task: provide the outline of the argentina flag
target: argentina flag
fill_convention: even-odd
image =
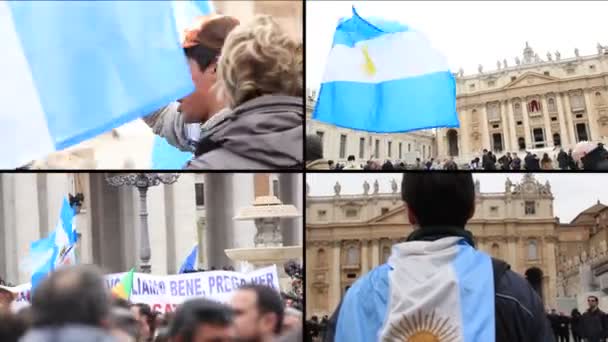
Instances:
[[[0,152],[3,156],[0,162],[0,168],[14,168],[94,137],[158,109],[190,93],[194,89],[178,33],[178,8],[174,1],[0,1],[0,42],[2,49],[0,56],[0,100],[3,106],[0,116]]]
[[[31,278],[32,288],[36,287],[38,283],[44,279],[46,275],[58,267],[65,265],[72,265],[76,264],[74,249],[77,239],[77,235],[73,225],[74,215],[74,210],[69,204],[67,198],[64,198],[62,205],[59,219],[54,231],[51,232],[48,237],[32,242],[30,248],[30,254],[21,266],[25,268],[32,274]]]
[[[313,116],[317,120],[341,127],[378,133],[403,132],[440,127],[460,127],[456,109],[456,88],[454,76],[450,71],[446,60],[421,33],[401,23],[379,19],[365,19],[359,16],[353,6],[352,18],[341,20],[337,26]]]
[[[460,342],[495,341],[494,283],[491,257],[475,249],[460,237],[447,237],[433,241],[410,241],[395,245],[387,263],[374,269],[362,277],[347,291],[339,310],[335,336],[335,341],[361,342],[376,341],[390,342],[395,341],[427,341]]]

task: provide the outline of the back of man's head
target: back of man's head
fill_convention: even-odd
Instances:
[[[168,334],[172,339],[172,341],[189,342],[194,342],[198,328],[202,325],[206,325],[225,328],[231,326],[233,322],[233,314],[231,309],[226,305],[200,298],[187,301],[179,306],[172,321],[171,321]]]
[[[253,291],[256,295],[256,300],[257,308],[260,314],[274,313],[276,317],[276,321],[274,329],[274,333],[277,334],[281,333],[284,314],[284,306],[279,293],[269,286],[254,284],[247,284],[240,287],[238,291]]]
[[[96,267],[82,265],[78,266],[62,268],[53,272],[34,289],[32,300],[33,325],[37,327],[44,326],[58,326],[66,324],[77,324],[93,326],[101,326],[103,322],[108,316],[110,309],[110,298],[105,286],[103,276]]]
[[[473,214],[475,206],[475,191],[472,173],[407,173],[403,175],[402,186],[402,198],[411,212],[410,219],[416,219],[412,223],[421,226],[456,226],[463,227]]]
[[[318,160],[323,158],[323,150],[321,137],[315,134],[307,135],[306,142],[306,153],[305,157],[307,162]]]

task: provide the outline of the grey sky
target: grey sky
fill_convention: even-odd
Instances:
[[[435,47],[445,55],[453,72],[463,67],[466,75],[477,73],[477,65],[481,63],[486,71],[496,69],[496,61],[506,59],[509,65],[514,65],[514,57],[522,55],[526,40],[542,59],[546,60],[548,52],[560,51],[562,58],[572,58],[577,47],[582,55],[596,54],[596,44],[608,45],[608,27],[607,22],[608,2],[596,1],[451,1],[444,2],[436,1],[306,1],[306,73],[307,87],[317,88],[324,72],[326,58],[331,47],[335,27],[340,17],[350,17],[353,3],[361,16],[377,16],[400,21],[424,33]]]
[[[604,204],[608,204],[608,192],[603,185],[608,184],[608,174],[552,174],[535,174],[536,178],[544,184],[547,179],[550,183],[555,198],[554,207],[554,215],[559,217],[562,223],[570,222],[578,213],[594,204],[599,200]],[[380,186],[380,192],[391,192],[390,182],[394,177],[400,186],[402,174],[398,173],[392,174],[381,173],[353,174],[343,172],[330,174],[306,174],[306,180],[310,188],[310,196],[333,195],[333,187],[336,181],[340,181],[342,194],[350,194],[363,193],[362,185],[365,179],[372,185],[377,178]],[[474,174],[474,178],[480,180],[481,192],[503,192],[507,175],[515,184],[522,180],[523,174]]]

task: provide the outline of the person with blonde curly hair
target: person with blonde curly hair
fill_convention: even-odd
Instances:
[[[196,156],[186,167],[192,169],[291,169],[303,167],[303,66],[302,42],[294,41],[271,16],[258,16],[250,24],[237,26],[228,36],[225,42],[218,62],[216,90],[230,109],[230,113],[222,116],[204,134],[197,147]]]

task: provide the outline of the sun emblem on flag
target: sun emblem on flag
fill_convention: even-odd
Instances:
[[[362,46],[361,48],[364,58],[364,65],[363,65],[365,73],[370,77],[375,75],[376,73],[376,68],[370,55],[367,46]]]
[[[433,312],[424,314],[419,310],[416,314],[409,316],[404,316],[396,323],[391,323],[388,332],[383,339],[384,342],[394,341],[413,342],[455,342],[459,341],[458,334],[458,329],[452,325],[449,318],[444,318],[440,317]]]

